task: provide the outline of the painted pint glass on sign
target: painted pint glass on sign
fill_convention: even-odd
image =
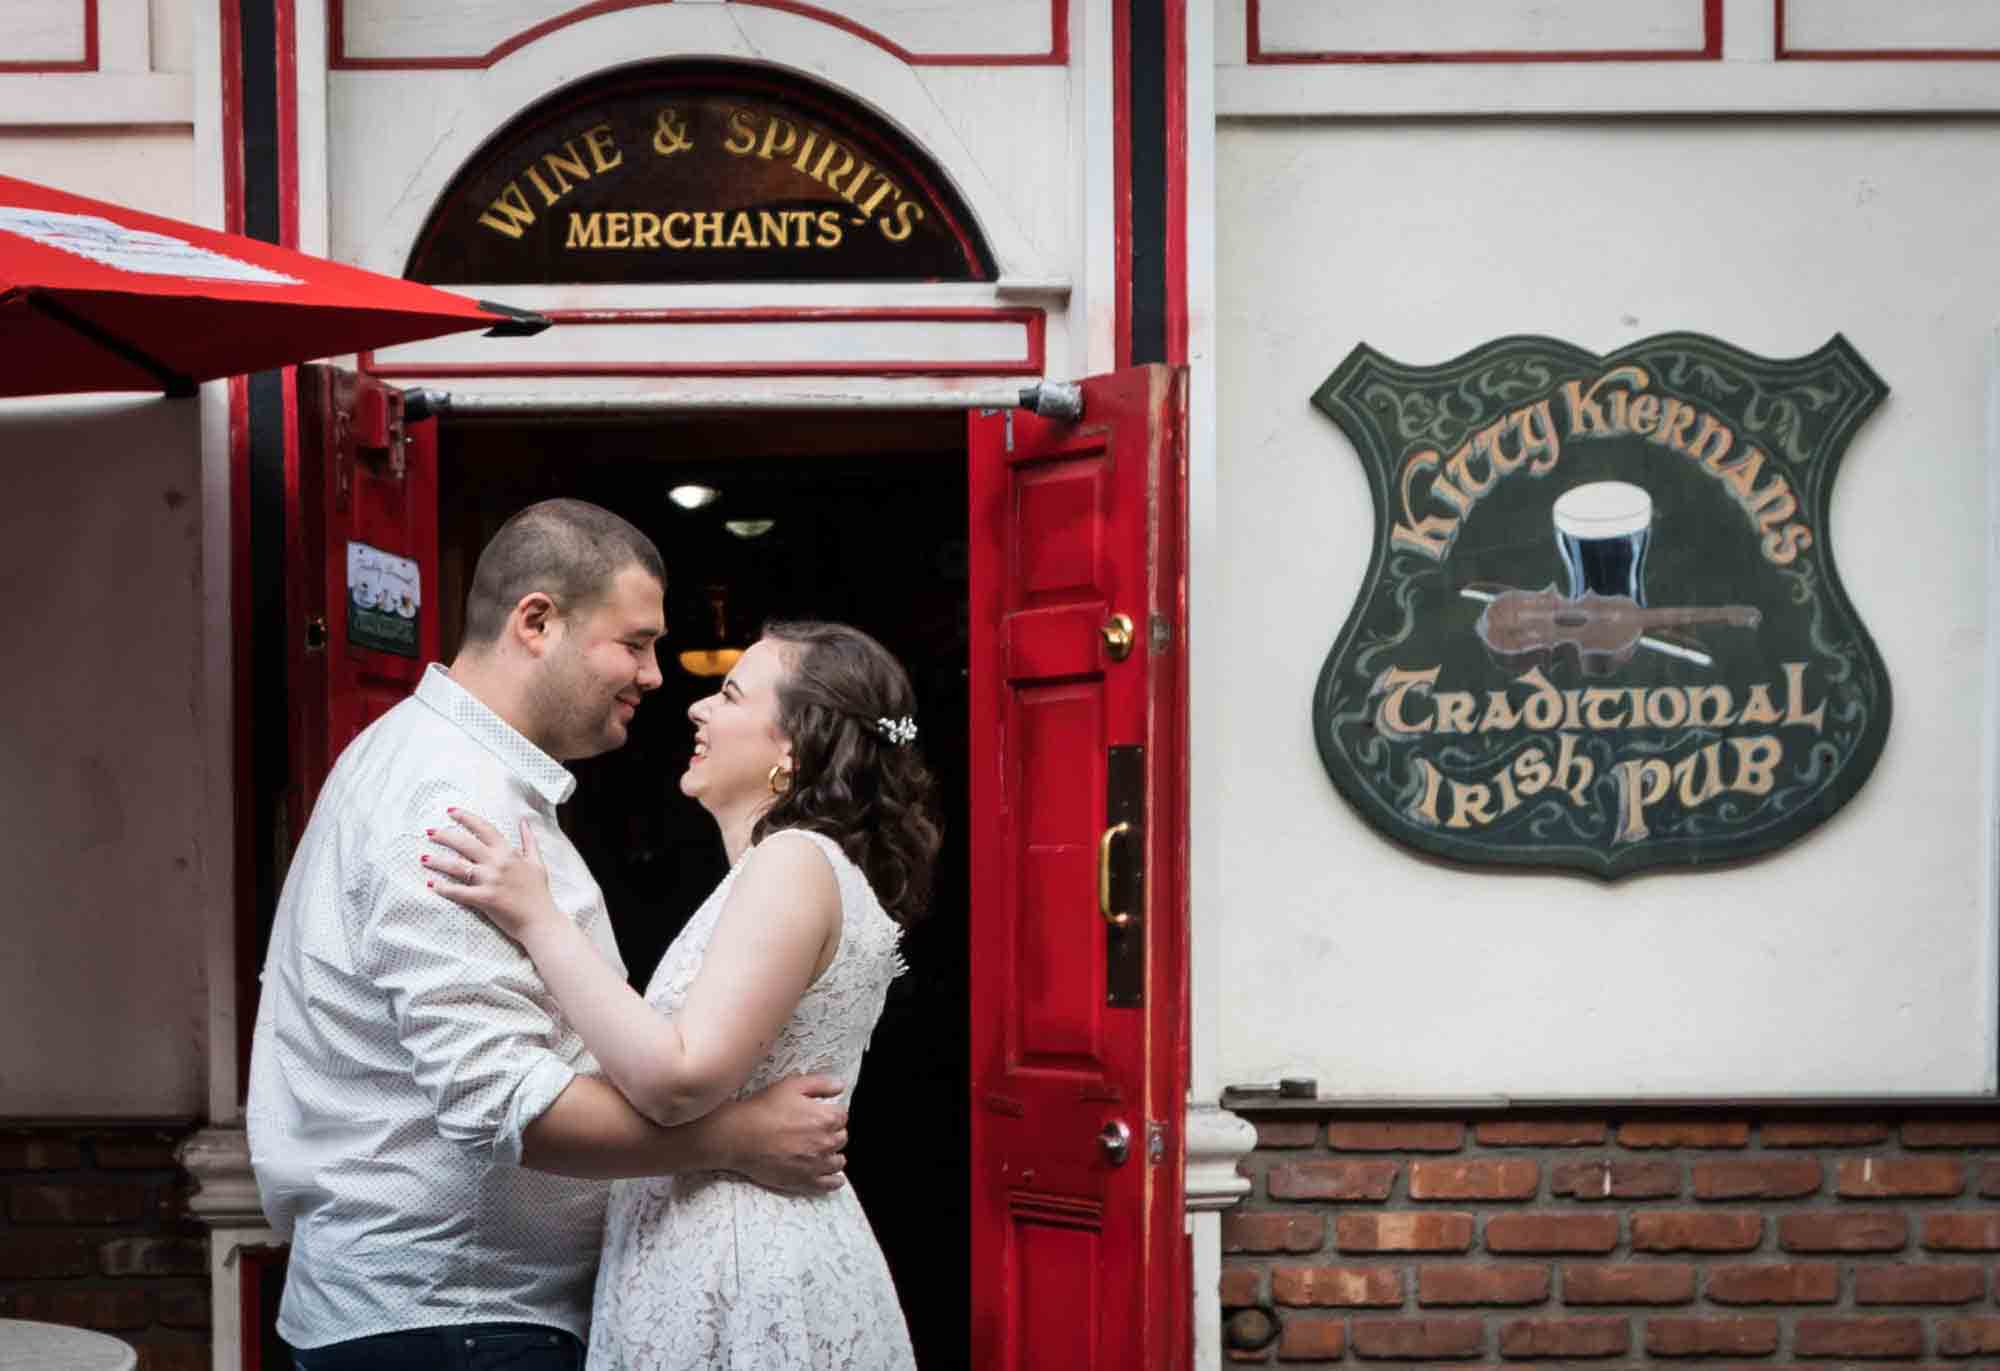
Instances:
[[[1590,591],[1602,596],[1626,596],[1644,607],[1644,566],[1652,517],[1652,499],[1644,489],[1626,482],[1600,481],[1575,486],[1556,499],[1552,513],[1557,549],[1567,573],[1569,598],[1574,599]]]

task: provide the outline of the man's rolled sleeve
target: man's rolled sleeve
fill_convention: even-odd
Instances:
[[[433,1104],[438,1135],[493,1164],[519,1165],[523,1132],[567,1087],[576,1072],[554,1049],[561,1033],[542,984],[526,954],[481,916],[428,889],[418,858],[427,846],[415,831],[380,841],[372,896],[356,946],[357,969],[388,995],[399,1040],[410,1055],[412,1078]]]
[[[575,1069],[552,1055],[543,1058],[531,1067],[513,1094],[512,1105],[505,1123],[493,1142],[493,1160],[499,1164],[518,1166],[522,1164],[525,1130],[550,1108],[578,1074]]]

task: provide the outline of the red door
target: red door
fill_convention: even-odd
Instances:
[[[1020,413],[984,412],[971,418],[972,704],[972,1193],[973,1364],[983,1371],[1121,1371],[1184,1365],[1187,1289],[1181,1211],[1182,1026],[1183,680],[1182,475],[1184,373],[1150,365],[1083,382],[1084,417],[1071,424]]]
[[[427,662],[439,657],[437,424],[435,418],[405,422],[403,392],[337,367],[310,365],[297,367],[297,445],[287,481],[287,584],[291,658],[290,722],[292,763],[287,808],[290,833],[298,835],[334,759],[364,726],[413,691]]]

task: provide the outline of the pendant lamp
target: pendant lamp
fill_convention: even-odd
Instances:
[[[730,637],[727,622],[727,587],[722,585],[706,586],[706,594],[711,613],[711,633],[678,654],[678,660],[683,670],[696,677],[711,678],[725,676],[742,656],[743,648]]]

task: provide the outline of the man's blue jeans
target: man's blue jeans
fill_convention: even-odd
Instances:
[[[402,1331],[359,1338],[293,1353],[297,1371],[581,1371],[584,1360],[584,1344],[565,1331],[538,1325],[514,1323],[483,1323]]]

